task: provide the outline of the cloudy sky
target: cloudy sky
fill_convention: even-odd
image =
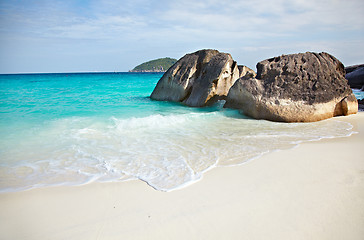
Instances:
[[[117,71],[126,71],[141,63],[155,58],[168,57],[179,58],[186,54],[200,49],[211,48],[230,53],[239,64],[255,68],[256,62],[278,55],[300,52],[313,51],[319,52],[324,51],[331,53],[346,65],[364,63],[364,0],[208,0],[204,1],[192,0],[119,0],[4,0],[0,0],[0,73],[37,72]]]

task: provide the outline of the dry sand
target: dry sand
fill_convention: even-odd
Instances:
[[[15,193],[0,194],[0,239],[126,239],[286,239],[306,239],[331,240],[340,239],[364,240],[364,112],[354,115],[337,119],[352,123],[357,134],[344,138],[330,139],[314,142],[304,143],[293,149],[271,153],[241,166],[216,168],[206,174],[203,180],[186,188],[167,193],[156,191],[139,180],[120,183],[94,183],[76,187],[52,187]]]

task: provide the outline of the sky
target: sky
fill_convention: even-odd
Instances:
[[[212,0],[201,1],[193,0],[122,0],[118,1],[108,0],[0,0],[0,73],[72,72],[115,71],[128,71],[143,62],[162,57],[170,57],[178,59],[189,53],[202,49],[214,49],[231,54],[238,63],[255,69],[256,63],[265,59],[279,55],[310,51],[319,52],[327,52],[335,56],[347,66],[364,62],[364,0]]]

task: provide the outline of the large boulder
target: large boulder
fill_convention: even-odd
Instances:
[[[364,90],[364,64],[360,65],[350,66],[345,68],[346,72],[346,78],[351,88],[362,89]]]
[[[199,107],[205,106],[215,102],[220,99],[225,98],[231,87],[239,77],[239,71],[236,63],[228,53],[222,53],[216,50],[201,50],[196,52],[186,55],[177,61],[162,77],[157,84],[150,97],[155,100],[182,102],[188,106]]]
[[[358,104],[356,99],[345,78],[345,72],[343,64],[334,57],[326,53],[316,53],[309,52],[297,54],[284,55],[259,62],[257,65],[257,76],[253,77],[248,74],[244,77],[237,80],[231,89],[227,97],[225,107],[241,109],[247,115],[257,119],[265,119],[274,121],[293,122],[306,122],[317,121],[336,116],[353,114],[358,111]]]

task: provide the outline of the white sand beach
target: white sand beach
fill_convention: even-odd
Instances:
[[[354,115],[336,118],[340,120],[350,122],[358,133],[348,137],[304,143],[292,149],[270,153],[240,166],[216,168],[207,173],[201,181],[182,189],[166,193],[154,190],[142,181],[133,181],[118,183],[95,183],[74,187],[52,187],[30,190],[21,192],[0,194],[0,239],[108,239],[250,239],[302,239],[333,240],[338,239],[362,240],[364,235],[364,111]]]

